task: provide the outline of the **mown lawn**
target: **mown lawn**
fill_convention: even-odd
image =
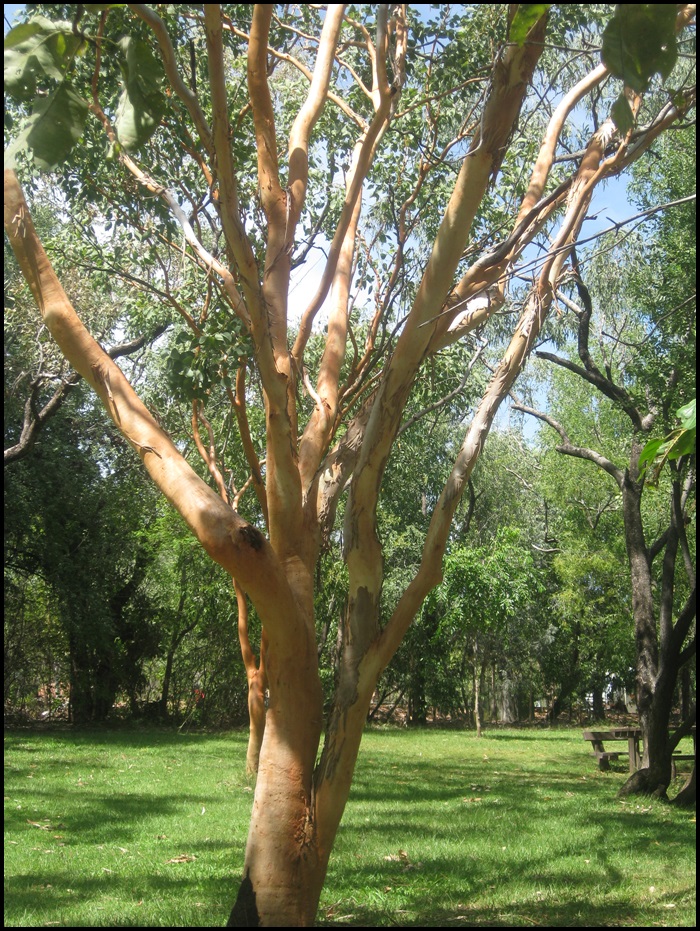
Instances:
[[[695,815],[654,800],[616,800],[616,791],[626,777],[625,764],[600,774],[578,730],[489,730],[480,741],[471,732],[386,729],[369,731],[364,738],[353,790],[333,855],[319,913],[319,924],[367,926],[695,926]],[[180,733],[154,729],[87,731],[12,731],[5,736],[5,926],[224,926],[242,866],[252,791],[245,777],[245,733]]]

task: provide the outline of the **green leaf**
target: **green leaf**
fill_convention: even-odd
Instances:
[[[88,109],[88,105],[77,93],[69,82],[63,81],[54,92],[46,97],[36,99],[32,113],[26,122],[20,133],[5,153],[5,168],[14,167],[14,161],[17,154],[26,149],[31,150],[36,166],[42,170],[51,170],[68,157],[71,150],[83,133]]]
[[[649,441],[643,448],[639,458],[639,463],[642,475],[646,470],[648,464],[653,464],[654,470],[651,476],[647,480],[649,484],[655,485],[666,462],[694,453],[696,448],[696,400],[694,399],[675,412],[683,424],[663,438]]]
[[[639,465],[641,466],[648,462],[653,462],[657,455],[660,448],[664,443],[664,439],[655,439],[649,441],[643,448],[639,458]]]
[[[121,40],[120,45],[126,56],[122,69],[124,77],[124,85],[117,112],[115,126],[120,143],[128,150],[137,149],[149,139],[159,124],[165,108],[165,97],[160,88],[164,75],[162,64],[153,54],[150,47],[144,42],[130,37]]]
[[[669,458],[674,459],[694,453],[696,446],[696,430],[694,426],[692,429],[687,429],[682,431],[669,454]]]
[[[696,398],[684,405],[676,411],[676,416],[681,420],[683,428],[687,430],[695,429],[696,425]]]
[[[628,101],[623,93],[618,96],[611,109],[611,117],[613,121],[622,135],[626,135],[634,126],[634,117]]]
[[[676,7],[671,4],[619,4],[604,31],[601,56],[603,62],[613,75],[623,80],[625,84],[638,93],[645,91],[652,76],[659,72],[664,80],[668,78],[677,60],[675,29]]]
[[[523,45],[530,30],[534,25],[550,8],[553,4],[520,4],[511,24],[509,32],[509,38],[519,46]]]
[[[59,81],[63,80],[67,66],[85,45],[83,38],[75,35],[70,22],[52,22],[41,16],[37,16],[27,23],[21,24],[10,31],[5,38],[4,67],[5,90],[13,97],[20,100],[28,100],[35,95],[37,76]]]

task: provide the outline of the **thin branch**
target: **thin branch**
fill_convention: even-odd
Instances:
[[[4,450],[4,466],[9,465],[24,458],[31,452],[40,432],[48,420],[56,415],[71,390],[83,379],[78,372],[71,373],[58,385],[49,401],[39,410],[36,406],[38,391],[47,377],[40,372],[30,383],[30,393],[25,402],[22,428],[19,442]],[[116,345],[105,352],[112,359],[130,355],[143,347],[146,342],[155,340],[167,330],[169,324],[159,325],[150,337],[144,334],[131,340]]]
[[[546,423],[556,431],[562,439],[562,443],[556,447],[557,451],[563,454],[590,461],[609,474],[616,482],[621,490],[624,482],[624,471],[616,466],[609,460],[594,450],[584,447],[578,447],[572,444],[565,430],[561,424],[549,415],[528,406],[520,402],[515,402],[512,406],[513,410],[522,412],[541,420]]]
[[[442,408],[462,392],[474,366],[488,344],[484,342],[479,344],[476,351],[470,360],[466,368],[458,386],[448,393],[442,398],[424,408],[406,421],[400,428],[397,433],[397,438],[419,420],[431,413]]]
[[[589,345],[590,320],[592,313],[592,304],[590,294],[577,272],[575,281],[583,307],[578,317],[578,353],[583,363],[583,367],[549,352],[537,351],[536,356],[556,364],[577,375],[592,385],[621,408],[628,415],[636,432],[648,431],[652,426],[656,412],[650,412],[643,418],[627,391],[613,382],[611,378],[605,376],[597,367],[590,353]]]
[[[203,406],[200,400],[193,400],[192,405],[192,417],[191,421],[193,437],[199,453],[215,483],[222,499],[225,503],[230,504],[227,488],[216,462],[216,455],[213,431],[209,422],[203,412]],[[207,430],[209,441],[209,448],[204,447],[199,431],[199,422],[200,420]]]
[[[173,90],[185,105],[192,118],[204,147],[213,159],[214,153],[214,146],[211,132],[199,104],[197,96],[184,82],[180,76],[179,68],[168,32],[161,18],[149,6],[142,4],[128,4],[129,8],[148,24],[156,36],[162,55],[166,74]]]

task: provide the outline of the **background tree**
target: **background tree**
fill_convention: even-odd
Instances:
[[[604,270],[594,264],[591,276],[593,293],[576,277],[577,299],[561,297],[576,319],[578,361],[542,350],[537,355],[563,369],[566,374],[596,389],[590,405],[596,420],[614,420],[616,430],[584,436],[578,428],[562,424],[554,404],[551,416],[520,404],[515,408],[535,414],[555,429],[559,437],[558,452],[595,464],[612,478],[619,492],[630,571],[631,603],[635,626],[637,685],[637,703],[644,740],[643,768],[631,776],[623,792],[665,790],[671,779],[671,753],[696,720],[692,708],[676,732],[669,736],[669,721],[680,670],[695,656],[695,555],[687,531],[695,506],[695,452],[670,461],[670,482],[666,487],[665,516],[661,516],[658,498],[647,505],[645,468],[639,458],[652,431],[670,429],[672,412],[695,396],[695,382],[687,344],[695,329],[694,252],[687,241],[687,227],[694,222],[694,198],[686,196],[694,183],[694,171],[679,172],[679,158],[672,159],[673,183],[669,184],[663,159],[644,186],[647,199],[651,192],[674,190],[673,204],[658,217],[653,236],[624,245],[617,253],[622,276],[611,274],[607,255]],[[677,134],[672,147],[690,151],[689,139]],[[647,269],[664,270],[652,276]],[[669,142],[659,142],[662,152]]]
[[[429,592],[439,582],[453,518],[498,409],[538,338],[597,185],[621,172],[694,105],[691,78],[680,68],[674,94],[631,128],[653,74],[669,77],[676,59],[675,34],[692,22],[694,8],[657,5],[625,37],[633,59],[610,64],[628,83],[614,123],[574,112],[609,76],[608,67],[570,39],[599,32],[598,18],[571,4],[555,11],[549,31],[545,6],[447,8],[427,23],[403,5],[304,7],[297,12],[265,5],[160,10],[133,5],[37,8],[50,14],[11,31],[6,40],[6,89],[31,110],[9,150],[21,164],[28,146],[36,165],[50,170],[68,158],[60,179],[69,201],[92,198],[117,220],[154,237],[164,304],[178,313],[190,332],[173,345],[174,374],[191,407],[193,431],[206,427],[211,392],[228,396],[252,481],[266,533],[241,516],[244,476],[225,483],[216,442],[200,443],[211,486],[193,469],[118,368],[87,333],[42,246],[14,171],[5,172],[5,229],[48,327],[66,357],[90,384],[155,481],[208,552],[247,594],[263,624],[269,697],[242,885],[229,924],[285,926],[312,924],[335,835],[348,795],[363,727],[376,684]],[[436,488],[418,568],[384,622],[381,614],[382,548],[377,527],[381,492],[409,396],[433,355],[480,326],[502,305],[501,287],[525,248],[543,233],[551,234],[536,275],[441,490]],[[313,593],[316,566],[345,488],[343,539],[348,585],[339,673],[319,756],[323,717]],[[314,232],[324,228],[329,245],[318,288],[292,329],[289,302],[292,266],[306,258]],[[325,348],[310,372],[312,327],[328,297]],[[178,296],[165,283],[177,260],[200,284]],[[580,155],[551,169],[565,130],[580,140]],[[392,227],[377,228],[382,198],[391,212]],[[263,436],[257,435],[247,411],[264,411]],[[366,338],[357,342],[356,304]],[[292,67],[309,81],[288,80]]]
[[[603,696],[614,684],[632,689],[629,672],[634,666],[630,595],[626,569],[626,552],[620,518],[621,503],[617,489],[611,489],[605,475],[593,473],[581,460],[562,458],[555,448],[557,437],[551,431],[540,430],[536,440],[541,464],[539,487],[550,503],[549,520],[556,538],[556,550],[551,557],[551,614],[553,640],[542,658],[546,666],[545,676],[552,693],[551,719],[555,719],[572,699],[586,704],[586,695],[592,695],[594,717],[604,717]],[[573,381],[555,370],[551,375],[546,389],[551,410],[574,429],[581,442],[604,442],[609,453],[620,448],[621,423],[616,411],[598,403],[584,381]]]
[[[489,670],[500,679],[501,689],[507,693],[501,697],[504,719],[509,720],[512,714],[508,706],[512,699],[510,695],[518,678],[517,670],[527,656],[533,639],[531,608],[537,602],[532,596],[540,585],[532,556],[528,554],[517,532],[503,527],[490,547],[455,548],[448,554],[445,564],[445,579],[433,596],[442,634],[448,634],[461,655],[460,670],[463,679],[465,672],[470,672],[473,683],[473,706],[477,736],[482,734],[482,711],[481,704],[485,678]]]

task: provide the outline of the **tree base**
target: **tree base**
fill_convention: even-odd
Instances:
[[[647,768],[639,770],[632,774],[618,792],[618,798],[624,798],[631,795],[642,795],[668,800],[667,792],[668,786],[658,775]],[[696,803],[695,766],[692,771],[685,785],[675,798],[671,800],[671,804],[681,807],[693,807]]]
[[[695,766],[693,766],[692,772],[683,788],[673,800],[671,804],[681,807],[693,807],[696,803],[696,787]]]
[[[632,795],[643,795],[652,796],[656,798],[667,798],[666,794],[669,782],[665,782],[659,778],[658,774],[647,768],[643,768],[638,770],[630,775],[628,779],[618,792],[618,798],[623,798]]]

